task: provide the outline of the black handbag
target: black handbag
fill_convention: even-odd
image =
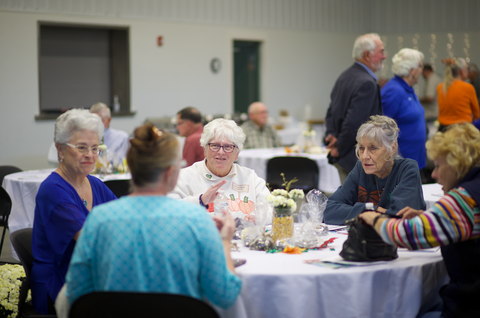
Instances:
[[[348,237],[344,244],[340,255],[347,261],[351,261],[366,262],[392,260],[398,258],[396,246],[390,245],[384,242],[374,228],[367,224],[357,216],[357,217],[346,221],[345,224],[350,226]]]

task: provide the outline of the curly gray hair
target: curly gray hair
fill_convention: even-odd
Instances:
[[[64,144],[68,142],[72,137],[75,132],[82,130],[87,130],[92,131],[97,134],[99,141],[101,141],[104,135],[104,129],[103,124],[99,116],[93,113],[88,110],[82,109],[71,109],[58,117],[55,124],[54,138],[54,142]]]
[[[212,121],[205,126],[200,141],[201,146],[207,149],[207,145],[213,138],[220,139],[225,139],[235,144],[238,148],[238,152],[243,149],[243,144],[246,138],[246,136],[242,128],[237,125],[233,120],[229,120],[221,118],[219,118]]]
[[[424,54],[420,51],[408,48],[404,48],[394,55],[392,59],[393,64],[392,67],[392,72],[396,75],[402,77],[407,77],[410,73],[410,69],[415,69],[419,67],[419,63],[424,59]]]
[[[379,143],[387,148],[386,154],[390,153],[393,149],[394,145],[397,143],[399,132],[400,131],[396,123],[393,119],[386,116],[376,115],[370,117],[370,120],[361,125],[357,132],[356,139],[357,143],[355,152],[358,159],[359,157],[359,143],[365,139],[375,142]],[[398,146],[390,160],[393,160],[394,157],[399,157],[398,150]]]

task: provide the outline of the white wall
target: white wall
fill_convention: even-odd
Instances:
[[[295,116],[303,118],[303,107],[307,104],[312,105],[312,118],[323,118],[329,103],[329,94],[337,76],[352,63],[351,50],[356,35],[318,32],[230,26],[224,25],[190,24],[126,18],[77,16],[62,14],[6,12],[0,12],[0,165],[12,164],[24,169],[36,169],[48,167],[47,154],[49,146],[53,139],[53,121],[35,121],[33,117],[39,113],[38,76],[37,21],[43,21],[119,25],[130,26],[131,98],[132,109],[138,113],[133,117],[112,119],[112,127],[130,132],[148,117],[156,117],[175,114],[178,110],[188,105],[198,107],[204,114],[232,112],[233,108],[232,82],[232,40],[237,39],[262,40],[261,81],[261,98],[268,105],[272,115],[276,116],[279,109],[288,109]],[[214,57],[220,58],[223,64],[222,70],[217,74],[210,73],[209,62]],[[160,35],[164,36],[164,46],[156,47],[156,38]]]

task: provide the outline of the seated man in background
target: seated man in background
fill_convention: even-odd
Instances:
[[[109,162],[114,161],[119,163],[123,163],[123,159],[125,159],[129,146],[129,135],[125,132],[120,130],[116,130],[110,127],[111,119],[111,112],[108,106],[103,103],[96,103],[90,107],[90,112],[99,115],[103,123],[105,129],[103,142],[107,147],[107,158]]]
[[[203,132],[203,127],[201,113],[196,109],[192,107],[187,107],[177,112],[177,129],[181,137],[186,137],[183,149],[182,158],[188,162],[186,166],[190,166],[194,163],[198,161],[202,161],[204,158],[204,148],[200,144],[200,139]]]
[[[244,145],[245,149],[256,148],[267,148],[280,147],[282,146],[282,142],[275,130],[273,126],[267,123],[268,117],[268,111],[266,106],[260,102],[253,102],[248,109],[249,121],[245,122],[241,127],[246,135],[246,140]]]

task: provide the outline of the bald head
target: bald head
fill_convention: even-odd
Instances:
[[[267,108],[264,103],[258,102],[254,102],[249,106],[248,110],[248,114],[251,121],[261,128],[265,125],[268,119],[268,112]]]

